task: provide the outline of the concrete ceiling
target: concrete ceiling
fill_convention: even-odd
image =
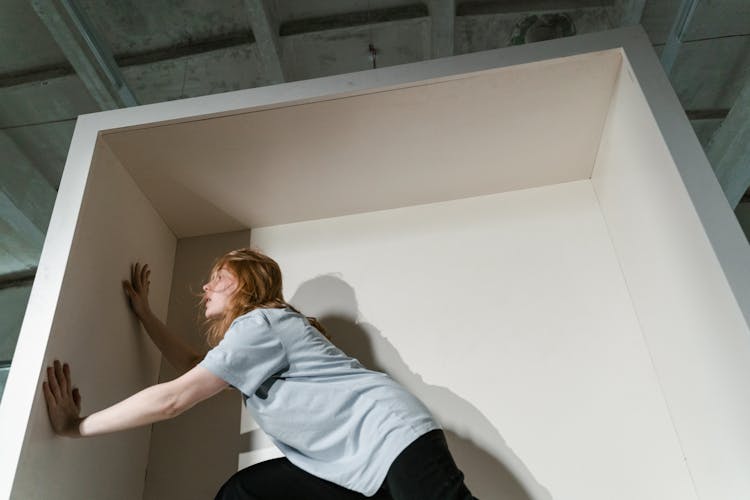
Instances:
[[[746,189],[744,171],[750,170],[750,155],[742,145],[750,142],[746,108],[750,106],[750,4],[745,0],[517,0],[476,1],[342,0],[315,2],[303,0],[230,0],[219,2],[184,0],[149,2],[142,0],[4,0],[0,5],[0,227],[0,282],[34,272],[77,115],[104,109],[164,101],[349,72],[508,46],[518,23],[531,14],[566,13],[580,34],[640,23],[648,33],[707,152],[716,162],[734,191]]]

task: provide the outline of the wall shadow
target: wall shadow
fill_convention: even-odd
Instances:
[[[337,275],[324,275],[305,282],[299,288],[289,302],[305,314],[317,317],[326,329],[334,344],[349,355],[356,358],[366,367],[387,373],[413,393],[431,410],[443,427],[451,452],[465,475],[467,484],[475,496],[484,500],[542,500],[551,498],[549,492],[536,481],[524,465],[506,444],[501,435],[488,419],[473,405],[446,388],[429,384],[410,369],[393,346],[375,326],[359,320],[359,310],[354,289]]]

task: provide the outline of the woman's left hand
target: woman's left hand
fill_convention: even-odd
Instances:
[[[80,437],[79,431],[81,399],[78,389],[72,387],[70,369],[67,363],[63,365],[55,359],[54,366],[47,367],[47,381],[43,382],[43,389],[48,411],[49,418],[53,429],[57,434],[70,437]]]

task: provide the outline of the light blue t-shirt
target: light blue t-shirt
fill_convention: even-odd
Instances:
[[[305,317],[287,308],[254,310],[235,319],[222,340],[199,364],[243,393],[246,406],[255,420],[290,461],[307,472],[368,496],[374,495],[382,484],[390,466],[399,453],[417,438],[431,430],[439,428],[429,412],[419,400],[385,374],[369,370],[334,346],[310,324]]]

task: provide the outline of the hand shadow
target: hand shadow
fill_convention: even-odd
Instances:
[[[535,480],[529,471],[507,445],[490,421],[472,404],[445,388],[428,384],[417,374],[411,371],[394,347],[373,325],[358,321],[359,311],[354,289],[337,275],[323,275],[303,283],[289,302],[307,315],[316,316],[326,329],[334,344],[349,355],[356,358],[366,367],[387,373],[418,397],[433,413],[442,426],[452,453],[457,463],[465,475],[467,484],[475,497],[487,500],[499,499],[518,500],[538,500],[551,498],[549,492]]]

